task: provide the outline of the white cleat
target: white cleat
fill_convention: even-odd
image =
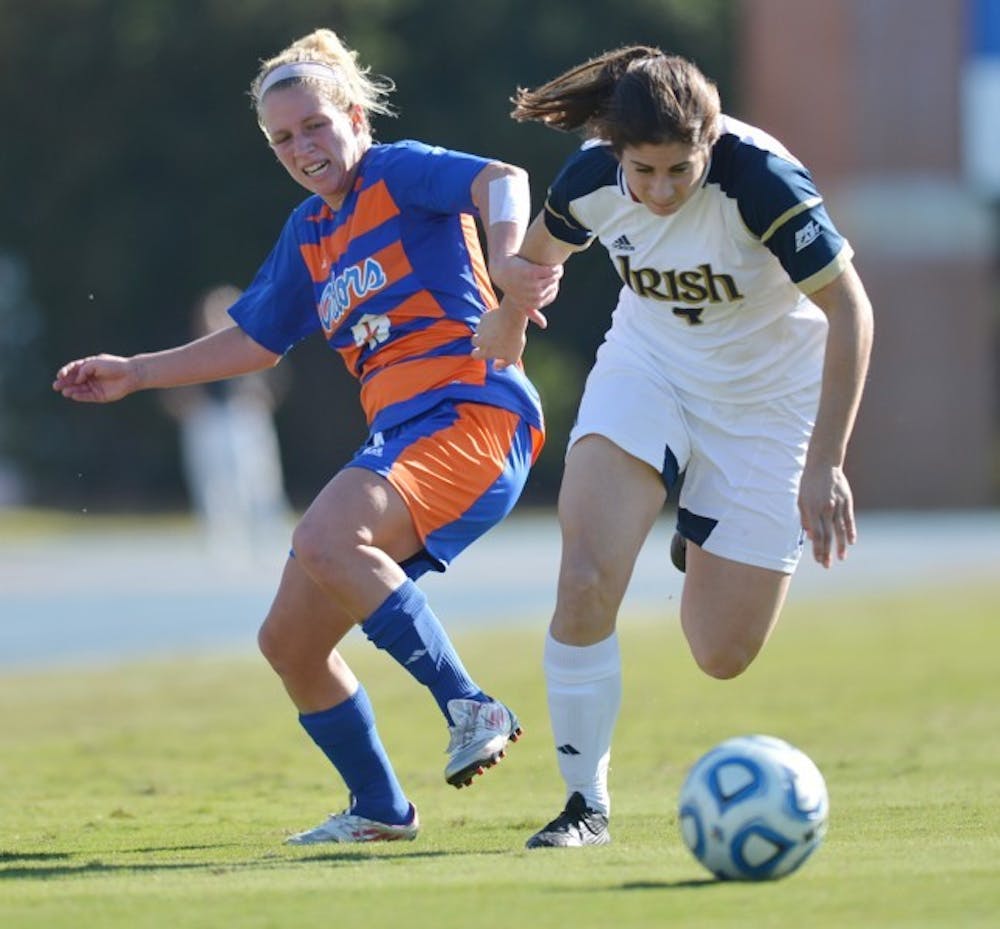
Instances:
[[[508,742],[515,742],[522,733],[517,717],[505,706],[497,701],[481,702],[469,699],[455,699],[448,702],[448,711],[454,723],[450,730],[450,741],[446,752],[450,755],[445,771],[446,782],[457,788],[470,785],[473,777],[480,774],[503,758]]]
[[[411,815],[409,823],[397,825],[383,823],[353,814],[346,810],[340,813],[332,814],[325,822],[314,828],[293,835],[284,841],[287,845],[308,845],[324,843],[361,843],[404,840],[411,841],[416,838],[419,830],[419,820],[416,809],[410,804]]]

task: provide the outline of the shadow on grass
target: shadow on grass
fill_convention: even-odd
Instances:
[[[311,863],[320,862],[349,862],[374,859],[385,860],[403,860],[440,858],[454,856],[455,852],[443,851],[434,851],[403,853],[377,853],[360,850],[308,855],[292,859],[293,858],[282,859],[288,862],[307,862]]]
[[[44,861],[66,859],[71,857],[70,853],[54,852],[22,853],[7,851],[0,851],[0,863],[11,861]]]
[[[620,890],[663,890],[712,887],[721,886],[725,882],[709,877],[676,881],[654,881],[628,882],[620,885]]]
[[[225,847],[235,847],[237,843],[228,843],[225,845],[218,843],[207,843],[205,844],[155,846],[142,847],[131,849],[121,849],[119,853],[126,854],[144,854],[167,853],[190,851],[202,851],[212,849],[219,849]]]
[[[95,858],[75,864],[70,862],[76,856],[66,853],[28,853],[0,852],[0,880],[49,880],[87,875],[143,874],[193,872],[202,871],[213,874],[232,872],[285,869],[315,863],[345,864],[372,859],[389,860],[446,857],[448,852],[425,852],[388,854],[359,850],[294,857],[270,853],[262,857],[239,861],[219,861],[110,863]],[[187,847],[163,849],[169,851],[210,848],[219,846],[191,846]],[[26,866],[27,862],[51,862],[60,864]],[[157,849],[142,849],[135,852],[149,852]],[[15,865],[7,868],[7,862]]]

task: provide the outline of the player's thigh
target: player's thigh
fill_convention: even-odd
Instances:
[[[422,547],[409,511],[399,492],[383,477],[374,471],[358,467],[345,467],[323,488],[303,515],[294,533],[294,547],[297,555],[308,560],[340,561],[348,560],[360,545],[381,549],[397,563],[409,557]]]
[[[791,574],[723,558],[690,543],[688,547],[686,572],[681,605],[681,623],[692,653],[699,666],[707,673],[717,678],[731,678],[744,671],[754,659],[766,641],[779,617],[791,578]]]
[[[319,587],[299,563],[297,557],[290,557],[287,561],[274,599],[259,632],[258,639],[261,650],[274,665],[283,665],[308,663],[323,665],[331,651],[354,625],[355,621],[339,603]]]
[[[559,584],[559,610],[579,616],[602,612],[611,622],[625,592],[639,552],[665,501],[666,491],[660,475],[647,464],[624,451],[604,436],[591,434],[576,441],[567,456],[558,504],[562,541],[562,553]]]
[[[617,598],[623,594],[639,551],[665,500],[668,489],[689,460],[690,444],[683,413],[675,392],[658,371],[626,345],[606,341],[599,350],[596,364],[589,374],[575,424],[571,432],[559,502],[563,541],[562,588],[598,587]]]

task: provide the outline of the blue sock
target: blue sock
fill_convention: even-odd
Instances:
[[[368,639],[378,648],[386,651],[418,681],[428,687],[449,723],[454,723],[447,711],[448,700],[459,698],[485,701],[489,699],[469,676],[445,631],[429,606],[425,594],[408,578],[360,625]]]
[[[327,710],[299,715],[299,722],[341,775],[352,796],[351,812],[382,823],[399,824],[407,822],[410,815],[410,805],[396,777],[376,730],[373,709],[364,688],[360,685],[355,694],[346,701]]]

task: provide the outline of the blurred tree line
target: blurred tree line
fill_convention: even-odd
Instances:
[[[55,369],[69,359],[100,351],[124,354],[167,347],[189,339],[191,308],[202,291],[221,282],[247,285],[291,210],[305,195],[275,162],[255,123],[247,90],[259,62],[317,26],[333,27],[373,70],[396,80],[398,119],[376,119],[377,140],[412,138],[509,160],[530,170],[536,211],[549,182],[577,139],[509,119],[509,99],[517,86],[534,86],[594,54],[627,43],[650,43],[691,57],[718,82],[729,111],[739,111],[731,91],[736,24],[734,0],[373,0],[0,0],[0,100],[3,122],[0,252],[0,454],[27,476],[31,503],[79,509],[171,508],[185,504],[175,426],[151,391],[106,407],[65,402],[49,389]],[[595,251],[573,261],[545,334],[534,333],[525,360],[546,406],[551,436],[526,491],[526,502],[551,503],[557,491],[565,440],[594,350],[607,326],[618,288],[607,259]],[[355,384],[318,336],[297,346],[282,364],[289,384],[278,418],[289,495],[299,506],[309,500],[365,437]]]

